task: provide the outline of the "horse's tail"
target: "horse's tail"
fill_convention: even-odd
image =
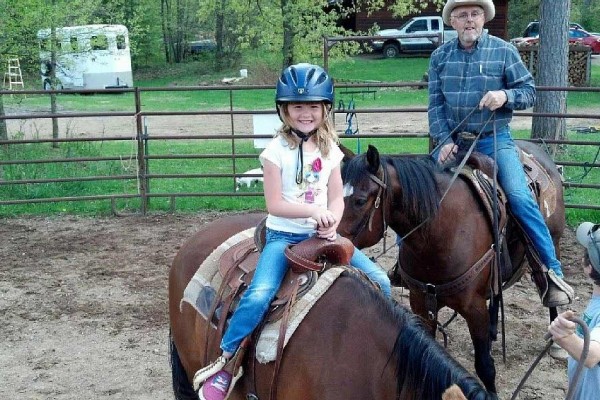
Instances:
[[[181,362],[176,345],[175,344],[170,333],[169,334],[169,346],[170,360],[172,375],[172,383],[174,395],[176,400],[199,400],[199,397],[188,380],[186,372]]]

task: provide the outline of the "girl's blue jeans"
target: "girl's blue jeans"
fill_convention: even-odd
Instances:
[[[278,290],[288,269],[288,263],[284,253],[285,248],[290,244],[295,244],[312,236],[311,234],[296,234],[266,229],[266,243],[259,258],[254,277],[241,299],[237,308],[234,312],[221,342],[221,349],[225,352],[234,353],[244,338],[250,334],[259,324],[268,310],[269,306]],[[391,298],[391,287],[389,279],[385,271],[373,262],[363,253],[355,248],[353,255],[350,262],[352,266],[363,271],[368,277],[379,285],[386,296]]]

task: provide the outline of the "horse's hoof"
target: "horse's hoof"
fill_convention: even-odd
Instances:
[[[558,345],[556,343],[552,343],[551,347],[549,348],[548,353],[552,358],[556,360],[563,361],[567,360],[568,356],[568,353]]]

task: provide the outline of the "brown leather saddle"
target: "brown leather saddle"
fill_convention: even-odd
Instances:
[[[493,176],[494,162],[492,158],[480,153],[472,153],[467,161],[466,166],[460,174],[461,178],[468,182],[473,190],[478,196],[480,201],[487,213],[490,222],[493,226]],[[545,168],[530,154],[520,149],[520,156],[531,193],[536,200],[545,218],[552,214],[556,203],[557,188]],[[499,212],[499,229],[501,233],[501,244],[502,260],[499,273],[494,276],[495,281],[493,285],[494,290],[498,290],[499,281],[505,282],[504,287],[509,287],[521,278],[525,271],[522,267],[518,273],[513,273],[513,268],[511,264],[505,239],[506,229],[510,212],[506,204],[506,196],[499,186],[497,192]],[[535,252],[531,246],[522,227],[512,218],[512,227],[517,230],[527,246],[528,253]],[[542,265],[532,266],[532,271],[543,270]],[[540,260],[532,260],[530,255],[530,263],[540,263]]]
[[[348,265],[353,254],[354,246],[348,239],[339,236],[334,242],[313,237],[295,245],[286,247],[285,254],[290,266],[266,316],[266,322],[272,322],[281,318],[286,307],[292,298],[298,299],[312,288],[318,277],[318,273],[323,271],[330,265]],[[224,252],[219,261],[219,272],[223,278],[219,291],[222,303],[226,305],[228,312],[233,310],[242,294],[249,285],[254,275],[260,251],[264,245],[264,221],[257,228],[254,237],[241,241]]]

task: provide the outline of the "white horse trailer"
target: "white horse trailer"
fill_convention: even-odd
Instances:
[[[43,88],[48,91],[52,88],[51,79],[52,68],[55,68],[56,81],[54,87],[58,89],[91,89],[124,88],[133,86],[129,38],[127,28],[122,25],[85,25],[79,26],[56,28],[56,40],[52,46],[50,29],[41,29],[37,34],[40,46],[41,77]],[[51,57],[52,47],[56,54],[56,63],[52,66]]]

